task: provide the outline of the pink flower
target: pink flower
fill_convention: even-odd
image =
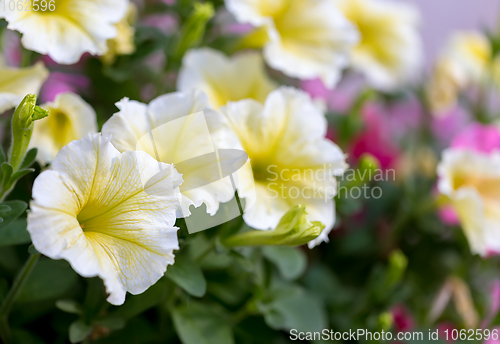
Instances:
[[[351,149],[351,156],[356,160],[365,153],[369,153],[378,159],[382,168],[385,169],[391,168],[396,162],[400,154],[399,149],[391,139],[390,131],[384,118],[384,111],[382,107],[374,103],[366,105],[362,111],[362,115],[365,128],[359,136],[353,141]]]
[[[459,106],[456,106],[441,116],[433,118],[431,125],[432,131],[436,139],[439,146],[443,148],[449,146],[450,143],[453,137],[467,126],[471,122],[471,117],[469,113],[463,108]]]
[[[331,90],[326,87],[320,79],[301,80],[301,88],[310,95],[312,99],[322,101],[326,104],[329,111],[337,113],[346,114],[351,108],[363,85],[359,78],[344,78],[337,86],[335,89]]]
[[[457,214],[452,206],[445,206],[438,209],[438,215],[440,219],[444,224],[452,226],[459,225],[460,221]]]
[[[409,312],[407,308],[403,305],[396,305],[389,311],[392,313],[394,324],[394,328],[396,332],[410,331],[414,327],[415,323],[413,317]]]
[[[451,145],[452,148],[462,148],[476,151],[477,152],[489,153],[496,149],[500,149],[500,131],[497,126],[489,125],[484,125],[477,123],[473,123],[453,138]]]
[[[175,32],[178,28],[178,20],[176,16],[166,13],[168,14],[158,14],[150,15],[142,19],[142,24],[147,26],[154,27],[166,34],[171,34]]]
[[[16,32],[8,30],[4,30],[3,37],[0,37],[3,42],[3,54],[5,58],[5,61],[8,66],[17,67],[21,66],[22,54],[22,50],[20,42],[20,37]]]
[[[84,93],[90,85],[90,80],[85,76],[77,74],[71,74],[59,72],[52,72],[42,88],[41,93],[41,98],[42,102],[49,102],[54,100],[56,96],[61,93],[70,92],[78,94]]]

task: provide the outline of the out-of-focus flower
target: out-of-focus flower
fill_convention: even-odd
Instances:
[[[433,73],[426,90],[429,105],[432,112],[438,116],[453,107],[456,103],[459,92],[463,90],[467,86],[475,84],[479,85],[489,82],[494,82],[500,68],[500,60],[493,59],[491,45],[486,36],[479,32],[469,31],[456,33],[452,38],[439,58],[434,68]]]
[[[248,202],[243,217],[246,223],[253,228],[264,230],[275,228],[284,214],[295,205],[304,204],[311,221],[319,221],[326,226],[319,237],[309,242],[309,247],[313,247],[321,242],[326,241],[335,221],[335,207],[333,197],[336,193],[337,182],[334,176],[342,174],[347,167],[344,154],[337,145],[325,138],[327,127],[326,119],[307,94],[292,88],[283,87],[270,93],[264,104],[248,99],[229,103],[220,109],[230,126],[239,138],[243,148],[250,157],[251,171],[243,169],[238,174],[238,194],[244,198],[255,197],[255,202]],[[247,185],[250,177],[255,183],[255,194],[251,197]]]
[[[267,231],[252,230],[230,237],[222,243],[228,246],[245,246],[268,245],[273,245],[296,246],[305,244],[316,238],[322,233],[324,226],[321,222],[315,221],[310,221],[304,205],[296,205],[289,210],[281,219],[279,223],[275,229]]]
[[[18,69],[5,66],[1,56],[0,58],[0,113],[17,106],[27,93],[37,94],[46,78],[48,77],[49,73],[42,63],[38,63],[31,67]]]
[[[52,161],[61,149],[73,140],[79,140],[89,133],[97,132],[97,125],[96,114],[92,107],[79,96],[72,93],[63,93],[56,96],[54,101],[42,105],[43,108],[50,111],[50,116],[37,122],[34,129],[32,138],[29,147],[38,149],[37,160],[43,165]]]
[[[90,134],[85,138],[71,143],[62,149],[54,161],[50,170],[41,173],[35,180],[27,227],[36,250],[53,259],[66,259],[76,272],[85,277],[99,276],[103,281],[109,294],[108,301],[116,306],[124,303],[126,292],[138,294],[143,292],[163,276],[167,266],[174,263],[173,250],[178,249],[175,221],[175,213],[178,206],[178,187],[182,182],[182,178],[172,166],[158,162],[143,152],[118,152],[108,140],[99,134]]]
[[[415,324],[415,320],[408,310],[404,305],[399,304],[391,308],[390,312],[391,312],[393,319],[394,328],[396,332],[408,331],[414,328]]]
[[[438,188],[441,193],[448,197],[459,218],[465,234],[469,242],[472,252],[485,256],[500,252],[500,214],[498,205],[500,201],[500,131],[495,127],[476,124],[469,127],[454,140],[451,147],[443,152],[443,157],[438,169],[439,180]]]
[[[141,24],[148,26],[157,28],[165,34],[169,35],[175,33],[178,29],[179,24],[178,23],[178,18],[173,15],[174,14],[168,13],[163,13],[161,14],[155,14],[146,16],[142,19]]]
[[[135,101],[124,99],[116,104],[120,111],[112,116],[104,125],[102,129],[103,135],[110,136],[114,146],[121,152],[140,150],[144,151],[162,162],[178,164],[203,155],[213,153],[215,148],[221,148],[219,142],[229,140],[231,133],[222,126],[222,118],[219,114],[209,107],[206,95],[198,91],[185,93],[179,92],[162,95],[152,101],[148,105]],[[202,167],[186,165],[182,170],[178,168],[186,182],[181,188],[182,195],[180,212],[178,216],[183,217],[191,215],[189,208],[192,205],[198,207],[205,203],[209,214],[213,215],[217,212],[220,202],[227,202],[234,197],[234,190],[228,177],[213,181],[210,173],[203,174],[197,173]],[[185,189],[191,184],[193,178],[199,178],[195,183],[201,187]],[[234,144],[230,141],[225,147],[234,148]]]
[[[105,64],[112,64],[116,60],[116,56],[121,55],[129,55],[135,52],[135,47],[134,40],[135,30],[134,25],[137,19],[137,7],[133,3],[129,3],[127,14],[115,25],[117,32],[115,37],[107,41],[108,50],[102,58]]]
[[[247,37],[243,44],[249,46],[260,47],[264,46],[264,56],[267,63],[273,68],[281,71],[290,76],[304,79],[321,78],[327,87],[332,88],[340,78],[341,70],[348,65],[350,51],[358,41],[359,36],[357,31],[339,10],[334,1],[328,0],[290,0],[278,1],[258,0],[254,1],[242,0],[226,0],[226,5],[229,11],[235,15],[237,20],[242,23],[249,23],[255,26],[256,30]]]
[[[9,29],[21,32],[23,36],[21,41],[24,47],[42,54],[48,55],[56,62],[62,64],[72,64],[77,62],[84,52],[88,52],[94,55],[104,55],[107,50],[107,40],[117,37],[117,30],[115,26],[126,14],[128,4],[128,0],[75,0],[59,1],[51,0],[42,4],[36,3],[25,5],[20,11],[16,6],[13,11],[7,6],[0,6],[0,18],[5,18]]]
[[[40,92],[40,98],[42,102],[46,102],[53,101],[58,94],[69,92],[81,94],[88,90],[91,83],[89,78],[83,75],[79,74],[72,74],[59,72],[55,71],[56,72],[51,72],[48,78],[44,84]]]
[[[186,92],[198,89],[202,91],[208,96],[210,104],[215,108],[219,108],[224,105],[229,101],[235,101],[248,98],[254,99],[260,102],[264,102],[267,96],[277,85],[267,77],[261,55],[255,52],[250,52],[237,55],[231,58],[226,57],[223,53],[209,48],[203,48],[189,51],[183,58],[183,63],[178,80],[178,89],[183,92]]]
[[[435,138],[441,149],[449,146],[453,138],[460,132],[466,128],[471,121],[471,114],[464,107],[457,105],[442,113],[442,115],[433,117],[431,125],[431,128]]]
[[[417,76],[422,64],[422,46],[418,31],[419,14],[416,8],[406,3],[382,0],[339,0],[339,5],[347,18],[356,25],[360,32],[361,40],[354,50],[352,57],[353,68],[362,72],[373,87],[384,90],[392,90],[410,81],[413,77]]]
[[[391,131],[387,124],[390,120],[385,117],[386,112],[380,104],[374,103],[370,103],[365,105],[362,111],[362,116],[365,129],[353,140],[350,152],[352,157],[356,159],[367,153],[373,155],[380,163],[382,169],[393,168],[397,160],[400,155],[400,151],[395,142],[391,140],[391,135],[387,135]]]
[[[16,32],[9,30],[4,30],[0,36],[1,42],[2,42],[1,53],[5,59],[5,64],[9,66],[18,67],[21,65],[22,59],[22,49],[20,41],[20,35]]]

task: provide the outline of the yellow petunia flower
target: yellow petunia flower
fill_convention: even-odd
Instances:
[[[116,59],[116,55],[129,55],[134,53],[136,48],[134,42],[135,29],[133,26],[137,20],[137,9],[136,4],[130,3],[125,17],[123,18],[116,24],[117,34],[113,39],[108,40],[108,52],[102,57],[105,64],[112,64]]]
[[[235,101],[247,98],[251,98],[261,102],[264,102],[268,94],[278,86],[266,75],[263,61],[261,55],[255,52],[246,52],[229,58],[219,51],[208,48],[202,48],[189,51],[184,57],[177,84],[179,90],[183,92],[191,91],[197,89],[203,91],[208,97],[211,105],[217,109],[224,105],[229,101]]]
[[[264,230],[275,228],[284,214],[296,205],[304,204],[311,221],[320,221],[325,227],[319,237],[309,242],[309,248],[328,240],[328,234],[333,227],[335,220],[335,207],[333,198],[337,192],[337,182],[334,175],[341,175],[347,167],[344,154],[336,144],[325,138],[327,126],[326,119],[323,114],[314,104],[308,95],[301,91],[292,88],[282,87],[270,93],[264,104],[250,99],[232,102],[221,108],[221,112],[225,117],[230,127],[236,134],[241,142],[242,149],[246,151],[250,159],[247,168],[238,173],[238,194],[247,200],[243,218],[248,225],[254,228]]]
[[[472,85],[485,85],[491,82],[500,84],[499,72],[500,64],[500,59],[493,59],[491,45],[486,36],[479,32],[471,31],[465,31],[454,34],[436,62],[430,79],[427,85],[426,90],[427,98],[431,111],[438,116],[455,105],[459,94],[466,87]]]
[[[15,68],[7,67],[0,56],[0,114],[7,110],[16,106],[19,104],[26,94],[38,94],[39,90],[49,74],[49,73],[42,63],[38,63],[32,67],[24,68]]]
[[[239,22],[252,24],[257,28],[255,32],[247,38],[244,44],[256,46],[264,46],[264,57],[267,63],[273,68],[281,71],[290,76],[302,79],[320,78],[329,88],[333,87],[340,78],[342,69],[348,65],[350,51],[358,41],[358,34],[356,30],[340,11],[333,0],[280,0],[276,1],[262,0],[226,0],[226,6]]]
[[[23,34],[21,42],[25,48],[50,56],[56,62],[62,64],[72,64],[78,62],[83,53],[87,52],[94,55],[104,55],[107,50],[107,40],[117,37],[117,30],[115,26],[126,14],[129,0],[34,0],[30,2],[11,2],[17,4],[12,8],[5,0],[6,6],[0,6],[0,18],[5,18],[9,29],[18,31]]]
[[[76,272],[85,277],[99,276],[103,281],[109,294],[108,301],[116,306],[124,303],[126,292],[139,295],[163,276],[167,266],[174,263],[173,250],[178,249],[177,233],[175,212],[178,207],[178,193],[182,178],[171,165],[159,163],[144,152],[118,152],[108,140],[99,134],[90,134],[85,138],[71,143],[62,149],[52,164],[51,169],[43,172],[35,180],[27,227],[35,247],[41,253],[53,259],[66,259]]]
[[[72,141],[81,139],[89,133],[97,132],[97,125],[96,114],[93,108],[79,96],[73,93],[68,92],[57,95],[54,101],[42,105],[43,108],[50,111],[50,116],[36,122],[30,144],[30,148],[38,148],[37,160],[43,165],[51,162],[62,148]]]
[[[477,152],[466,149],[449,148],[443,152],[443,158],[438,168],[438,173],[440,177],[438,188],[441,193],[449,198],[450,202],[458,216],[473,253],[483,256],[494,253],[499,254],[500,248],[500,150],[495,150],[489,153],[483,152]]]
[[[102,129],[103,135],[111,137],[111,142],[120,152],[140,150],[144,151],[161,162],[174,164],[186,182],[181,187],[181,207],[178,214],[179,218],[191,215],[190,206],[199,207],[205,203],[207,213],[214,215],[219,208],[220,202],[229,202],[234,196],[235,191],[228,176],[220,180],[218,168],[210,168],[211,160],[195,159],[204,156],[208,156],[220,148],[234,148],[236,139],[230,132],[222,126],[222,116],[209,107],[207,96],[198,91],[184,93],[178,92],[163,95],[151,101],[148,105],[135,101],[124,99],[116,105],[121,110],[112,116],[104,125]]]
[[[366,76],[367,80],[376,88],[384,90],[393,90],[417,76],[422,64],[423,57],[421,40],[417,29],[419,18],[419,13],[413,6],[401,2],[381,0],[338,0],[338,4],[347,18],[359,29],[361,40],[354,50],[352,56],[352,67]]]

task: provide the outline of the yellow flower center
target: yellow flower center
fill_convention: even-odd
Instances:
[[[59,110],[54,109],[50,109],[50,114],[48,118],[50,128],[53,135],[54,140],[59,149],[60,149],[70,142],[77,139],[72,127],[71,121],[67,115],[63,112]]]

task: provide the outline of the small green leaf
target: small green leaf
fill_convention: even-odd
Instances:
[[[21,170],[25,169],[31,166],[34,162],[36,158],[37,154],[37,148],[32,148],[34,149],[29,150],[26,154],[20,167]]]
[[[39,253],[36,249],[33,244],[29,246],[28,251],[29,254],[35,254]]]
[[[174,282],[192,296],[201,297],[205,294],[207,284],[204,276],[199,266],[185,255],[182,255],[177,257],[174,265],[168,267],[165,276]]]
[[[307,264],[307,258],[303,251],[297,248],[284,246],[266,246],[262,248],[263,255],[270,261],[275,264],[283,278],[287,280],[293,280],[301,276],[305,271]]]
[[[29,277],[27,282],[19,295],[17,301],[19,304],[44,300],[59,299],[65,296],[74,286],[78,280],[78,276],[73,270],[67,262],[59,260],[41,259],[37,264]]]
[[[0,147],[0,164],[1,164],[6,161],[6,156],[4,151],[2,147]]]
[[[70,325],[69,330],[69,338],[71,343],[77,343],[81,342],[87,338],[90,334],[92,330],[91,326],[84,323],[83,320],[80,319],[75,321]]]
[[[296,329],[301,332],[319,332],[327,326],[328,322],[324,304],[314,295],[296,285],[283,285],[267,291],[262,300],[257,302],[257,307],[264,316],[266,323],[271,327],[275,329],[286,330]]]
[[[76,314],[80,315],[83,314],[83,309],[81,305],[77,302],[73,300],[68,299],[64,299],[62,300],[58,300],[55,305],[59,309],[67,313]]]
[[[30,168],[28,169],[23,169],[18,171],[11,175],[11,177],[8,185],[7,186],[8,190],[9,189],[20,179],[24,176],[34,171],[34,169]]]
[[[23,214],[27,207],[27,203],[22,201],[16,200],[15,201],[11,201],[5,202],[2,204],[11,208],[11,210],[9,211],[0,213],[0,217],[4,220],[0,223],[0,231],[2,230],[15,220],[21,215]]]
[[[8,190],[7,186],[8,186],[11,177],[13,172],[13,168],[9,163],[5,162],[1,164],[2,172],[2,177],[3,175],[2,184],[3,190]]]
[[[30,243],[31,239],[29,234],[26,229],[27,225],[26,219],[18,219],[14,221],[8,225],[0,228],[0,247],[5,246],[25,244]]]
[[[220,312],[218,312],[211,306],[192,301],[188,304],[175,308],[172,312],[172,316],[174,325],[183,344],[233,344],[234,340],[232,331],[228,321]]]

